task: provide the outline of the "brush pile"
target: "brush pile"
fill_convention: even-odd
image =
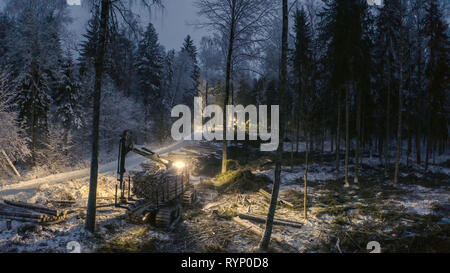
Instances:
[[[246,169],[238,169],[225,172],[218,175],[212,180],[209,183],[220,192],[225,193],[241,193],[256,192],[260,189],[266,187],[271,181],[267,176],[263,175],[257,175],[253,174],[250,170]]]

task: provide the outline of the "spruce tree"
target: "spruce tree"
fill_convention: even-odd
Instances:
[[[364,56],[363,47],[364,20],[367,10],[367,5],[366,1],[358,0],[330,0],[325,2],[326,6],[320,14],[321,18],[321,38],[327,46],[326,56],[331,78],[329,84],[335,91],[338,112],[337,115],[337,135],[336,164],[337,170],[339,166],[339,153],[341,114],[341,101],[342,91],[344,91],[345,103],[345,137],[346,141],[345,170],[345,183],[348,187],[348,173],[350,142],[350,111],[351,97],[357,92],[358,74],[357,72],[362,62],[362,56]]]
[[[31,166],[35,166],[40,159],[39,152],[40,149],[44,148],[47,139],[48,131],[48,118],[49,106],[51,99],[48,93],[50,90],[45,76],[41,72],[41,66],[37,60],[30,60],[29,64],[24,69],[20,75],[15,79],[16,85],[15,87],[16,91],[15,101],[19,108],[18,120],[24,129],[28,134],[30,138],[30,147],[31,155],[30,162]]]
[[[449,69],[449,44],[448,29],[443,15],[440,10],[439,2],[430,0],[426,2],[426,13],[424,23],[424,29],[428,39],[427,45],[428,53],[425,74],[427,80],[426,83],[427,123],[426,127],[427,141],[425,169],[427,169],[430,154],[435,143],[439,140],[448,139],[448,116],[446,111],[448,111]]]
[[[310,26],[306,13],[302,7],[301,11],[297,9],[294,16],[295,48],[293,64],[293,68],[297,92],[297,96],[299,100],[298,105],[300,109],[300,114],[303,126],[305,137],[306,147],[304,181],[304,218],[307,219],[307,186],[308,168],[309,164],[308,159],[310,147],[309,142],[312,134],[313,114],[312,112],[314,108],[316,95],[314,94],[315,90],[312,81],[312,63],[313,59],[311,45],[312,47],[312,38]]]
[[[200,78],[200,69],[198,64],[197,55],[197,49],[195,45],[193,40],[191,38],[188,34],[184,41],[182,49],[181,48],[181,53],[187,53],[191,61],[190,65],[191,73],[190,77],[192,82],[187,86],[185,87],[185,91],[183,95],[183,101],[188,105],[193,106],[193,102],[194,98],[198,93],[198,89]]]
[[[137,56],[137,72],[140,92],[142,97],[145,108],[145,116],[148,121],[152,114],[158,113],[158,105],[160,105],[162,101],[161,78],[162,76],[163,60],[161,48],[158,42],[158,35],[153,25],[150,22],[142,38],[139,42]]]
[[[99,26],[100,25],[99,18],[99,8],[97,5],[93,7],[92,15],[88,22],[86,33],[82,35],[84,39],[80,44],[80,56],[78,59],[80,72],[80,76],[89,76],[93,74],[97,47]]]
[[[58,6],[59,2],[36,1],[32,3],[25,1],[10,2],[7,8],[16,13],[16,19],[14,30],[8,37],[9,49],[7,54],[9,74],[13,80],[15,91],[15,101],[18,109],[18,119],[30,139],[30,147],[31,155],[30,162],[32,167],[43,159],[43,150],[47,145],[49,113],[52,92],[60,75],[60,65],[61,49],[58,31],[64,21],[64,17],[55,16],[57,10],[64,7]]]
[[[130,96],[139,97],[136,91],[137,84],[135,84],[137,79],[136,62],[136,53],[137,49],[134,41],[127,37],[126,29],[121,29],[119,32],[115,33],[111,39],[110,51],[106,65],[106,72],[111,78],[118,89],[123,91],[126,96]]]
[[[12,30],[12,23],[11,21],[5,13],[0,12],[0,66],[4,66],[6,63],[6,59],[5,57],[8,50],[8,40],[7,42],[9,32],[13,31]]]
[[[66,56],[64,56],[62,63],[62,71],[60,80],[53,99],[53,102],[56,107],[55,114],[56,121],[61,123],[66,132],[73,130],[80,129],[83,124],[83,114],[80,108],[82,106],[81,102],[81,85],[75,72],[72,57],[69,51]]]
[[[399,52],[400,30],[402,27],[401,19],[402,11],[402,5],[401,1],[387,1],[381,9],[377,24],[378,35],[376,43],[376,57],[378,69],[378,85],[382,88],[380,92],[385,94],[379,97],[384,99],[385,105],[384,113],[385,125],[384,132],[385,130],[384,148],[384,166],[385,176],[387,176],[390,162],[390,157],[389,152],[390,148],[391,132],[392,93],[395,86],[397,63],[397,59]],[[379,121],[383,124],[381,120]]]

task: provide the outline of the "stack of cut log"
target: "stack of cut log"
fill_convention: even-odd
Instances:
[[[169,170],[159,170],[154,172],[146,172],[148,171],[134,173],[132,178],[133,184],[133,193],[139,198],[143,198],[151,202],[158,204],[172,200],[180,196],[183,192],[183,180],[181,176]]]
[[[3,200],[3,202],[0,201],[0,219],[7,219],[20,221],[25,222],[31,222],[43,224],[49,224],[61,222],[67,218],[67,211],[63,211],[50,208],[35,204],[20,202],[15,201]]]

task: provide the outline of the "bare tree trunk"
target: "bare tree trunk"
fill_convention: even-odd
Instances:
[[[411,131],[408,129],[408,140],[407,157],[407,167],[409,167],[410,155],[411,155],[412,145],[412,140]],[[407,123],[411,124],[412,123],[408,121]],[[408,127],[409,129],[410,127],[410,125],[408,125]]]
[[[294,166],[294,145],[291,137],[290,141],[291,141],[290,145],[291,143],[290,147],[291,145],[290,163],[291,171],[293,170]]]
[[[359,173],[359,158],[360,148],[361,128],[361,94],[360,90],[356,90],[357,96],[357,111],[356,126],[357,132],[356,141],[355,154],[354,171],[355,175],[354,180],[355,183],[358,183],[359,179],[358,177]]]
[[[228,104],[230,91],[230,87],[232,59],[234,39],[235,26],[235,22],[236,21],[232,20],[230,30],[230,35],[229,40],[227,57],[226,72],[226,80],[225,91],[223,113],[223,138],[222,161],[222,173],[225,173],[227,170],[227,147],[226,132],[227,128],[226,111],[225,109]],[[234,14],[235,10],[232,8],[231,18],[235,18]]]
[[[416,149],[416,161],[419,166],[421,163],[421,147],[420,132],[419,130],[420,122],[417,122],[416,133],[415,139]]]
[[[338,113],[337,114],[337,121],[336,140],[336,169],[337,171],[339,170],[340,160],[339,162],[340,144],[340,138],[341,116],[341,90],[338,91],[337,109]]]
[[[309,146],[310,145],[306,144],[305,159],[305,163],[304,182],[304,218],[307,219],[308,219],[307,212],[307,181],[309,165]],[[305,139],[307,140],[308,138],[308,132],[305,132]],[[309,142],[305,142],[307,143]]]
[[[429,130],[430,125],[429,124],[431,123],[428,123],[427,135],[426,144],[426,150],[425,167],[425,171],[429,170],[428,169],[429,161],[429,156],[431,147],[430,138],[430,132],[429,134],[430,128]]]
[[[205,108],[208,104],[208,92],[209,86],[208,81],[206,81],[205,92]]]
[[[345,161],[345,186],[347,187],[349,186],[348,177],[348,168],[349,158],[350,142],[349,129],[350,123],[349,125],[350,108],[349,97],[349,93],[350,83],[346,88],[345,92],[345,96],[346,114],[346,142]]]
[[[299,150],[299,134],[300,120],[299,116],[295,115],[297,116],[296,129],[296,154],[298,154]]]
[[[394,184],[397,184],[398,180],[399,166],[401,153],[402,139],[401,131],[402,127],[402,86],[403,76],[402,65],[400,65],[400,78],[399,82],[398,99],[398,104],[399,102],[398,109],[398,118],[397,139],[397,145],[396,158],[396,162],[394,178]]]
[[[334,138],[331,131],[330,132],[330,153],[333,153],[334,149]]]
[[[262,239],[260,245],[260,249],[267,250],[270,242],[270,238],[272,233],[273,223],[277,202],[279,190],[280,183],[281,167],[283,152],[284,130],[284,117],[285,119],[284,110],[284,95],[287,89],[287,55],[288,45],[287,41],[288,31],[288,6],[287,0],[282,0],[283,19],[282,36],[281,68],[281,74],[280,72],[281,82],[281,88],[279,94],[280,112],[280,143],[277,152],[276,164],[275,169],[275,177],[273,185],[272,196],[268,213],[265,229],[264,235]]]
[[[324,127],[322,128],[321,143],[321,152],[323,155],[324,151],[325,139],[326,133],[324,128],[326,127]]]
[[[86,219],[86,229],[91,232],[94,232],[95,228],[96,206],[97,183],[98,175],[98,161],[99,139],[99,131],[100,109],[101,97],[102,81],[104,69],[104,60],[106,48],[107,30],[107,26],[109,18],[109,13],[111,4],[110,0],[102,0],[99,38],[97,46],[97,51],[95,65],[95,75],[94,98],[93,127],[92,152],[90,176],[90,181],[88,203]]]
[[[31,167],[35,167],[36,163],[36,140],[37,142],[36,129],[37,125],[36,118],[36,109],[35,100],[37,95],[37,91],[35,86],[31,86],[32,90],[33,102],[31,108],[31,116],[30,133],[31,137],[30,148],[31,155],[30,159],[30,163]],[[34,67],[34,62],[33,64],[33,69]]]
[[[391,73],[389,70],[388,75],[388,81],[387,94],[386,115],[386,137],[384,145],[385,145],[384,149],[385,157],[384,155],[385,160],[384,173],[387,178],[388,174],[389,160],[389,156],[390,128],[390,97],[391,77]],[[388,67],[390,71],[390,61]]]

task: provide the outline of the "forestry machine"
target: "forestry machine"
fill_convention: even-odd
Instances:
[[[182,210],[182,206],[188,206],[195,202],[196,198],[196,193],[194,187],[190,184],[188,168],[184,162],[180,161],[175,162],[161,158],[158,154],[144,147],[139,147],[133,144],[131,131],[127,130],[123,132],[120,142],[118,160],[117,178],[119,182],[120,196],[118,199],[117,193],[118,189],[116,184],[115,203],[117,207],[126,208],[130,220],[141,223],[150,223],[157,227],[166,228],[170,228],[176,225],[181,218]],[[128,194],[125,198],[126,185],[126,181],[124,180],[126,155],[130,152],[134,152],[153,161],[153,169],[136,173],[133,177],[128,176]]]

